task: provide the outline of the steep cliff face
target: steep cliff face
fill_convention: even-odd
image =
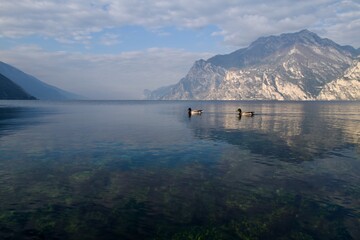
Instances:
[[[218,55],[206,60],[200,60],[195,63],[187,75],[178,84],[156,90],[147,94],[148,99],[176,99],[233,100],[263,99],[280,100],[316,100],[323,88],[332,81],[341,77],[360,51],[348,46],[341,46],[328,39],[322,39],[310,31],[304,30],[297,33],[285,34],[258,39],[247,48],[236,51],[227,55]]]
[[[337,79],[332,81],[324,86],[320,93],[318,97],[319,100],[360,100],[360,60],[355,60],[353,64],[345,73],[343,77]]]

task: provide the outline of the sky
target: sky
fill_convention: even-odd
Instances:
[[[127,99],[142,99],[145,88],[151,90],[176,83],[185,76],[195,61],[201,59],[207,59],[217,54],[226,54],[249,45],[259,37],[295,32],[306,29],[316,33],[321,37],[330,39],[341,45],[350,45],[356,48],[360,48],[360,0],[272,0],[93,0],[0,0],[0,61],[7,63],[47,83],[90,99],[118,100]]]

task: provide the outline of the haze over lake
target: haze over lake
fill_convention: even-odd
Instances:
[[[248,101],[66,101],[62,102],[32,101],[0,101],[0,239],[360,239],[360,102],[290,102]],[[237,112],[238,107],[245,111],[255,111],[256,116],[239,118]],[[187,113],[188,107],[204,110],[203,114],[189,117]]]

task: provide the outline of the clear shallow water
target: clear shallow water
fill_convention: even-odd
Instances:
[[[226,102],[186,101],[180,102],[136,101],[91,101],[69,102],[13,101],[0,101],[0,239],[360,239],[360,102]],[[204,109],[202,116],[187,117],[187,107]],[[240,107],[245,111],[254,111],[258,114],[251,118],[237,116],[236,111]]]

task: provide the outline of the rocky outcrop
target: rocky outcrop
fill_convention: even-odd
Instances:
[[[360,100],[360,60],[356,60],[350,68],[345,72],[344,76],[333,81],[325,85],[321,91],[318,97],[319,100]]]

